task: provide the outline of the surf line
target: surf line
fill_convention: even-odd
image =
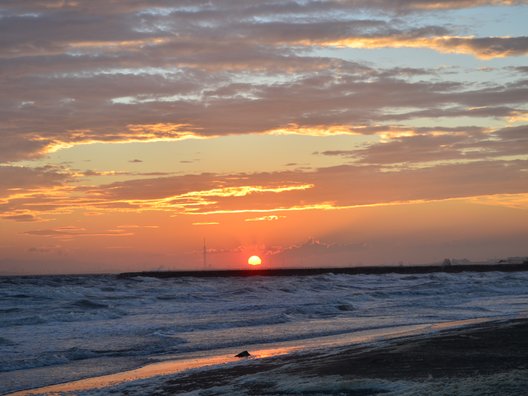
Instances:
[[[207,357],[191,358],[176,360],[171,360],[148,364],[139,368],[121,372],[77,380],[53,385],[14,392],[6,396],[56,395],[107,388],[146,379],[180,373],[189,370],[231,364],[237,362],[241,363],[248,362],[236,357],[232,353]],[[403,337],[432,334],[436,332],[489,322],[496,322],[499,318],[478,318],[446,322],[397,326],[388,328],[364,330],[356,332],[314,338],[306,340],[299,340],[291,342],[277,343],[274,348],[265,348],[251,351],[252,361],[270,357],[276,357],[304,351],[312,351],[321,348],[350,346],[388,340]]]

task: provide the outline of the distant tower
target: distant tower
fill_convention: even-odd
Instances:
[[[452,265],[452,263],[450,259],[448,258],[444,259],[444,260],[442,264],[442,267],[448,267]]]
[[[203,264],[205,270],[207,267],[207,252],[205,238],[203,240]]]

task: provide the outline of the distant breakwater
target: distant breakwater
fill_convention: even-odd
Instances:
[[[506,263],[498,264],[463,264],[446,266],[442,265],[400,266],[376,266],[354,267],[305,268],[259,269],[215,270],[169,271],[152,271],[130,272],[123,273],[116,275],[120,278],[147,277],[162,278],[197,277],[201,278],[218,277],[238,277],[261,276],[309,276],[333,273],[334,274],[388,274],[392,273],[399,274],[419,274],[438,273],[443,272],[448,273],[473,272],[509,272],[528,271],[528,262],[517,264],[510,264]]]

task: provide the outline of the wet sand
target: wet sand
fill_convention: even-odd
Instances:
[[[394,345],[363,351],[352,351],[338,354],[329,358],[318,359],[317,365],[310,366],[308,359],[306,367],[318,375],[334,374],[384,378],[410,378],[461,377],[492,374],[501,371],[520,369],[528,369],[528,321],[521,320],[499,324],[489,323],[466,329],[453,330],[422,339],[397,340]]]
[[[416,336],[397,339],[375,346],[359,346],[344,350],[301,356],[272,358],[258,363],[230,368],[209,370],[202,372],[192,373],[168,380],[156,387],[157,394],[168,395],[209,389],[210,394],[222,394],[226,392],[254,395],[285,394],[341,394],[346,395],[407,394],[514,395],[525,395],[528,384],[528,319],[486,323],[425,336]]]
[[[525,395],[528,388],[528,318],[488,322],[448,322],[431,326],[426,332],[417,327],[416,332],[399,330],[387,338],[365,337],[360,344],[326,348],[323,342],[317,350],[299,351],[270,350],[257,358],[237,359],[232,355],[218,356],[214,362],[195,360],[191,362],[178,361],[159,363],[131,371],[23,392],[16,394],[87,394],[94,395],[111,394],[141,395],[145,394],[168,395],[191,393],[213,395],[263,395],[300,394],[321,395],[328,394],[351,395],[421,395],[425,394],[442,395]],[[185,371],[177,372],[180,364]]]

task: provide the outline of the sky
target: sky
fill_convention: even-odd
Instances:
[[[478,261],[528,254],[528,1],[502,0],[266,0],[258,1],[234,0],[114,0],[3,0],[0,11],[0,274],[88,273],[154,270],[247,268],[250,255],[261,256],[263,268],[415,264],[441,262],[445,257]],[[203,262],[204,239],[207,251],[206,267]]]

